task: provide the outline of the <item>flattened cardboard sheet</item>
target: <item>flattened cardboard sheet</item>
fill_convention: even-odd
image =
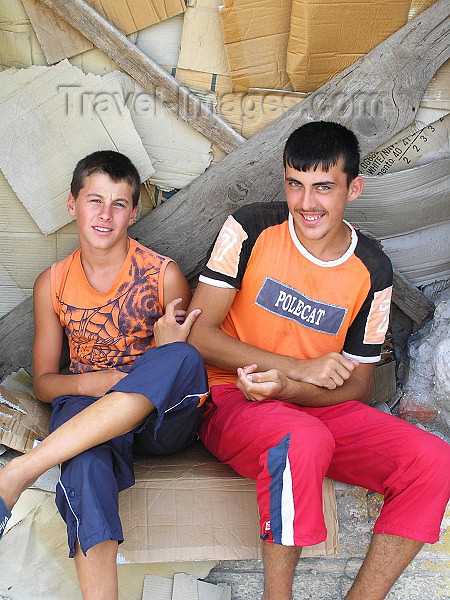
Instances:
[[[20,71],[10,70],[0,73],[0,133],[4,149],[0,155],[0,166],[9,183],[40,229],[44,234],[53,233],[72,219],[67,213],[66,202],[73,170],[79,159],[98,149],[118,150],[128,156],[136,166],[143,180],[147,179],[154,171],[149,158],[132,122],[128,107],[121,104],[121,89],[97,76],[92,75],[86,76],[66,60],[53,67],[33,67]]]
[[[338,2],[331,2],[327,0],[292,0],[292,9],[286,66],[293,89],[304,92],[312,92],[385,40],[407,22],[410,0],[342,0]]]
[[[0,287],[1,291],[0,298],[0,317],[5,315],[26,298],[26,295],[13,279],[10,274],[4,266],[0,263]]]
[[[393,237],[420,230],[425,229],[450,219],[449,197],[450,193],[450,159],[440,160],[415,168],[379,176],[364,176],[365,185],[361,196],[348,204],[345,215],[350,222],[367,230],[378,238]]]
[[[114,77],[118,84],[122,85],[123,98],[130,102],[131,118],[154,168],[154,173],[147,178],[149,182],[164,190],[180,189],[184,187],[206,170],[211,161],[211,142],[205,137],[194,129],[172,111],[165,107],[155,94],[150,94],[128,76],[124,74],[110,74],[105,77],[110,81]],[[209,101],[214,103],[216,95],[210,94]],[[208,101],[204,94],[201,100]]]
[[[291,0],[280,0],[276,2],[269,0],[225,0],[221,13],[225,44],[233,85],[233,91],[244,91],[250,88],[267,88],[283,90],[292,89],[286,69],[286,53],[290,30]]]
[[[141,30],[136,34],[136,46],[147,56],[156,62],[161,65],[173,65],[177,64],[180,50],[180,43],[185,15],[181,14]]]
[[[135,462],[135,485],[119,495],[120,509],[125,541],[120,547],[119,552],[126,562],[159,562],[183,560],[231,560],[261,557],[261,544],[259,536],[259,521],[254,482],[239,476],[228,466],[220,463],[199,443],[184,452],[169,456],[149,458],[139,457]],[[338,547],[336,510],[334,488],[331,480],[325,479],[324,484],[324,511],[328,537],[326,542],[304,549],[301,556],[315,556],[335,553]]]
[[[185,15],[178,64],[178,68],[186,69],[217,74],[228,75],[230,70],[225,49],[222,25],[219,10],[222,0],[197,0],[194,6],[188,5]]]
[[[421,129],[416,133],[407,137],[401,138],[397,141],[379,148],[362,159],[360,166],[362,173],[370,175],[381,175],[400,171],[450,157],[450,114]]]
[[[445,222],[434,225],[429,228],[384,239],[381,239],[383,249],[390,258],[394,266],[408,279],[417,286],[422,286],[450,280],[449,244],[450,238],[450,221],[448,217]]]
[[[74,56],[93,47],[92,43],[59,17],[39,0],[24,0],[24,4],[42,47],[48,63],[52,64],[69,57]],[[87,0],[95,9],[109,20],[123,33],[128,34],[139,30],[183,12],[185,8],[184,0],[129,0],[125,2],[118,0]]]
[[[45,65],[46,61],[34,31],[25,11],[21,0],[2,0],[0,3],[0,70],[12,67],[20,68],[34,65]]]

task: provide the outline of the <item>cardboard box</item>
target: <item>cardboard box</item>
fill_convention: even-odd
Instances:
[[[283,90],[292,89],[286,69],[286,51],[289,37],[291,6],[291,0],[225,0],[224,6],[221,11],[224,38],[233,84],[233,91],[244,91],[250,88],[269,88]]]
[[[138,458],[135,463],[136,484],[119,495],[121,517],[125,540],[119,547],[119,562],[164,562],[188,560],[225,560],[261,558],[261,544],[259,536],[259,522],[254,481],[240,477],[229,466],[219,463],[199,442],[187,451],[166,457]],[[327,478],[324,482],[324,512],[328,535],[327,540],[319,545],[303,548],[302,557],[327,555],[338,552],[336,507],[333,482]]]
[[[407,22],[410,5],[410,0],[343,0],[339,2],[331,2],[327,0],[293,0],[287,55],[286,69],[294,90],[305,92],[312,92],[385,40]]]
[[[31,21],[48,63],[53,64],[65,58],[69,58],[94,47],[94,45],[39,0],[23,0],[24,6]],[[116,27],[125,34],[134,32],[175,15],[182,13],[186,9],[183,0],[129,0],[125,2],[118,0],[87,0],[92,7],[109,20]]]

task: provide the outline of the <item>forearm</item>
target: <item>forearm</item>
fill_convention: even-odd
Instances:
[[[295,381],[287,377],[275,368],[265,372],[256,372],[256,365],[252,364],[238,369],[236,385],[244,394],[249,401],[262,402],[269,400],[279,400],[303,406],[317,407],[330,406],[353,400],[364,402],[368,402],[373,382],[374,364],[360,364],[356,366],[346,379],[339,385],[327,388],[308,383]]]
[[[127,374],[113,369],[77,374],[46,373],[39,375],[35,375],[33,379],[34,392],[39,400],[46,403],[51,403],[54,398],[63,395],[86,396],[101,397],[116,383]]]
[[[281,399],[301,406],[318,407],[332,406],[352,400],[368,403],[372,385],[373,384],[360,381],[356,375],[357,369],[353,375],[342,385],[331,390],[326,388],[307,383],[299,382],[289,379],[286,392]]]
[[[257,371],[262,372],[275,369],[294,382],[302,382],[331,389],[342,384],[347,379],[354,368],[354,363],[335,351],[316,358],[308,359],[299,359],[267,351],[250,345],[234,338],[225,333],[216,325],[197,324],[202,319],[201,315],[192,328],[188,341],[197,348],[207,363],[235,374],[239,367],[255,363]]]
[[[195,346],[207,363],[235,374],[238,368],[248,364],[255,363],[260,371],[266,371],[273,368],[277,369],[287,376],[292,376],[293,372],[299,370],[301,361],[287,356],[272,353],[253,346],[234,338],[222,331],[218,326],[201,326],[201,315],[192,328],[187,341]]]

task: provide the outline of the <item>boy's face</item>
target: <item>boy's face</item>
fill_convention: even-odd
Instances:
[[[137,207],[133,208],[132,195],[132,186],[125,180],[114,182],[108,175],[101,173],[95,173],[85,178],[83,186],[76,199],[70,194],[68,200],[68,206],[69,214],[77,218],[78,229],[81,240],[88,242],[97,248],[109,249],[117,243],[121,243],[126,239],[128,226],[132,224],[136,216]]]
[[[337,240],[342,233],[344,211],[347,204],[359,196],[363,187],[363,179],[358,176],[347,185],[347,175],[342,169],[342,165],[341,162],[325,171],[319,167],[314,171],[298,171],[287,165],[285,171],[285,191],[289,210],[293,218],[295,231],[300,241],[307,247],[316,242]]]

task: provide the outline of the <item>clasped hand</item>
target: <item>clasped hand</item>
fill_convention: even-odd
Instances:
[[[165,314],[154,324],[154,339],[157,346],[178,341],[186,341],[193,324],[201,312],[200,308],[192,311],[186,317],[186,310],[176,309],[176,307],[182,300],[182,298],[176,298],[167,304]]]
[[[294,396],[296,391],[295,386],[296,382],[301,383],[306,383],[330,390],[340,387],[350,378],[351,374],[359,363],[348,359],[338,353],[329,353],[324,356],[312,359],[298,361],[298,367],[289,370],[287,376],[278,369],[273,369],[263,372],[257,372],[257,365],[253,364],[237,369],[237,386],[244,394],[248,400],[260,402],[269,399],[278,399],[287,401]]]

